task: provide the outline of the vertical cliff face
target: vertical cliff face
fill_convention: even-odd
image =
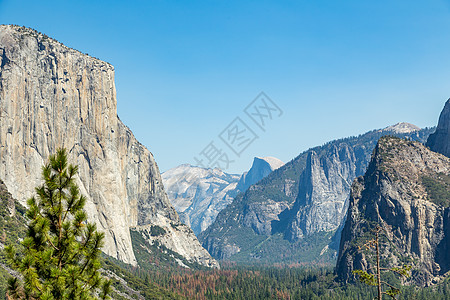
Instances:
[[[377,225],[381,226],[387,239],[381,242],[382,261],[386,263],[385,267],[402,265],[406,263],[413,266],[412,280],[417,284],[428,285],[435,283],[450,270],[450,261],[447,247],[450,240],[449,214],[450,198],[450,159],[440,154],[430,151],[422,144],[390,137],[380,139],[366,174],[355,181],[352,187],[347,217],[342,233],[336,271],[343,281],[353,280],[352,270],[357,269],[367,269],[374,266],[373,258],[359,248],[371,234],[371,230]]]
[[[284,164],[283,162],[276,158],[270,157],[259,158],[255,157],[251,169],[240,176],[232,174],[228,174],[218,169],[211,169],[198,167],[187,165],[182,165],[172,169],[162,174],[162,177],[166,191],[171,202],[179,214],[182,222],[190,226],[197,235],[207,229],[215,220],[219,212],[229,205],[237,194],[245,191],[250,185],[259,181]]]
[[[315,151],[309,152],[305,171],[301,174],[299,194],[294,207],[295,216],[290,222],[287,233],[289,239],[294,240],[322,231],[332,231],[338,228],[345,214],[348,195],[352,180],[357,177],[367,164],[367,156],[357,156],[354,150],[349,148],[348,144],[342,143],[343,144],[334,145],[326,156],[319,157]]]
[[[431,134],[428,140],[426,145],[433,151],[440,153],[450,158],[450,98],[446,103],[444,108],[441,113],[437,127],[435,133]]]
[[[114,68],[109,64],[69,48],[44,35],[23,27],[1,25],[0,30],[0,176],[14,197],[23,203],[34,193],[34,187],[41,183],[41,167],[46,159],[60,147],[68,148],[70,162],[79,165],[79,185],[82,193],[87,196],[86,209],[90,217],[106,235],[104,252],[132,265],[136,263],[131,243],[129,227],[153,224],[179,223],[178,215],[169,202],[164,190],[158,168],[152,154],[136,140],[132,133],[120,120],[117,115]]]

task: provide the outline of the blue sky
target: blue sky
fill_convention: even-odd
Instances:
[[[369,1],[161,1],[42,1],[0,0],[0,23],[23,25],[34,28],[74,48],[109,62],[115,66],[118,101],[118,114],[123,122],[131,128],[135,135],[155,156],[161,171],[186,163],[194,163],[193,157],[198,155],[211,141],[234,161],[226,171],[239,173],[249,168],[254,156],[275,156],[287,162],[306,149],[334,139],[358,134],[404,121],[423,127],[435,125],[445,101],[450,95],[450,0],[398,1],[389,0]],[[217,137],[236,117],[240,117],[259,137],[238,157]],[[263,132],[242,111],[262,90],[283,110],[282,116],[271,119]]]

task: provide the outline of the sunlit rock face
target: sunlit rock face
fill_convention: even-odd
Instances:
[[[87,198],[86,210],[89,216],[105,234],[104,252],[127,263],[136,264],[129,231],[130,227],[154,224],[179,224],[179,217],[166,196],[158,168],[153,156],[144,146],[137,141],[130,129],[121,122],[117,114],[116,91],[114,81],[114,66],[67,47],[43,34],[27,28],[1,25],[0,30],[0,176],[13,196],[23,204],[34,194],[34,188],[41,183],[41,167],[51,154],[61,147],[68,149],[70,162],[79,166],[78,186]],[[192,243],[200,247],[194,235]]]
[[[214,221],[219,213],[229,205],[237,194],[245,192],[250,186],[264,178],[284,164],[283,162],[276,158],[270,157],[255,157],[251,169],[240,176],[233,174],[228,174],[217,168],[205,168],[184,164],[166,171],[162,175],[163,182],[169,198],[179,215],[182,222],[190,226],[197,235],[207,229]]]
[[[276,158],[272,157],[255,157],[251,169],[247,172],[246,172],[241,176],[237,186],[237,190],[241,192],[245,192],[250,186],[258,182],[267,176],[275,170],[279,168],[285,164],[282,161]]]
[[[198,236],[203,245],[215,258],[254,262],[266,261],[275,262],[297,262],[312,258],[320,261],[325,250],[333,258],[337,254],[340,232],[347,211],[349,194],[353,180],[365,173],[378,140],[383,136],[388,135],[424,142],[435,128],[420,129],[416,126],[406,123],[399,123],[392,126],[371,131],[361,135],[332,141],[320,146],[309,149],[249,187],[245,193],[238,194],[230,204],[218,214],[215,221]],[[329,247],[324,248],[324,244],[311,245],[311,241],[320,242],[324,235],[336,235],[330,241]],[[282,235],[281,243],[261,243],[262,240],[280,239]],[[284,254],[294,248],[288,257]]]

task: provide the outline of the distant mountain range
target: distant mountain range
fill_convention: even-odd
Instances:
[[[259,182],[250,186],[246,192],[238,194],[230,205],[221,211],[213,224],[200,234],[199,239],[214,258],[246,262],[273,262],[300,263],[318,261],[330,263],[336,259],[339,239],[338,231],[346,213],[348,204],[348,197],[353,180],[364,174],[371,158],[372,152],[381,136],[391,135],[424,143],[434,128],[421,129],[409,123],[400,123],[383,129],[376,130],[357,136],[333,141],[321,146],[310,149],[270,174]]]
[[[215,219],[218,213],[231,203],[234,197],[239,193],[246,191],[248,187],[262,179],[285,163],[276,158],[270,157],[255,157],[252,166],[249,171],[242,174],[241,176],[233,174],[228,174],[217,168],[213,169],[197,167],[186,164],[178,166],[163,173],[162,178],[165,189],[172,204],[179,214],[182,222],[190,226],[197,235],[208,227]]]

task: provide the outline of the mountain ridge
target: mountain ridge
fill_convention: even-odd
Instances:
[[[352,181],[357,177],[363,175],[370,160],[372,151],[380,137],[389,134],[405,137],[423,142],[434,129],[427,128],[419,131],[411,131],[407,134],[383,130],[374,130],[358,136],[335,140],[307,150],[248,189],[245,193],[239,194],[227,208],[219,213],[214,223],[205,231],[199,235],[199,239],[212,256],[218,259],[235,260],[246,262],[285,262],[326,261],[330,263],[336,259],[339,237],[332,238],[341,224],[346,212],[348,196]],[[284,256],[283,252],[292,253]]]
[[[243,173],[240,178],[236,188],[240,192],[244,192],[252,185],[256,183],[270,174],[270,173],[284,165],[282,161],[274,157],[255,157],[253,161],[252,165],[249,171]]]
[[[233,174],[226,173],[219,169],[204,168],[187,164],[183,164],[167,171],[162,174],[163,182],[170,200],[179,214],[182,222],[190,226],[197,235],[208,227],[215,219],[218,213],[228,205],[238,193],[245,192],[249,185],[257,182],[284,164],[281,160],[273,157],[255,157],[252,166],[248,172],[244,172],[241,176]]]
[[[378,141],[366,173],[355,180],[352,186],[346,220],[342,231],[336,268],[336,273],[341,281],[350,282],[355,280],[353,270],[370,270],[375,264],[372,256],[361,250],[362,244],[372,237],[374,228],[381,228],[380,255],[384,268],[389,268],[408,265],[412,268],[412,278],[406,283],[424,286],[435,285],[450,275],[450,260],[447,255],[450,244],[450,160],[449,156],[450,142],[450,98],[441,112],[436,130],[427,138],[426,145],[412,141],[391,137],[383,137]]]

